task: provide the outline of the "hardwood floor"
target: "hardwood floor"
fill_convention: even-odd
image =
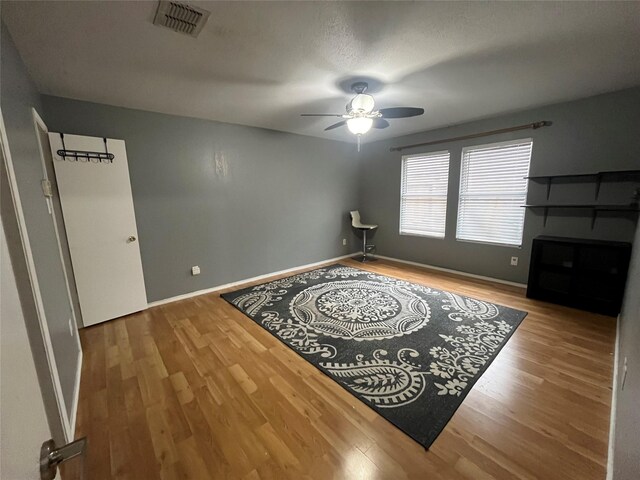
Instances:
[[[80,331],[84,352],[77,435],[89,438],[89,478],[156,479],[192,478],[197,479],[493,479],[605,479],[615,328],[615,319],[526,299],[521,289],[383,261],[363,265],[349,260],[341,263],[528,311],[529,315],[472,390],[428,452],[214,293],[168,304]]]

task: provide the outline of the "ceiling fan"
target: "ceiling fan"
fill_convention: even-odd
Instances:
[[[383,129],[389,126],[387,119],[404,118],[422,115],[424,112],[424,108],[410,107],[401,107],[383,108],[378,110],[374,110],[375,104],[373,96],[365,93],[369,85],[365,82],[357,82],[351,85],[351,89],[356,95],[346,106],[346,114],[301,114],[301,116],[316,116],[337,117],[345,119],[327,127],[325,131],[331,130],[346,125],[351,133],[357,135],[358,141],[358,152],[360,149],[360,139],[361,135],[365,134],[372,128]]]

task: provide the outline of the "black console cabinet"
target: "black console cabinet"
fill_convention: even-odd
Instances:
[[[527,297],[614,316],[620,312],[630,259],[631,243],[589,240],[547,236],[540,236],[534,239],[533,244],[527,292]]]

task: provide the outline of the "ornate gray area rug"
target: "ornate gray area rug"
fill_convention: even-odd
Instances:
[[[354,268],[337,264],[221,295],[222,297],[426,448],[430,446],[453,415],[476,381],[484,372],[527,314],[521,311]]]

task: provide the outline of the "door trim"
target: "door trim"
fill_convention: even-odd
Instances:
[[[2,110],[0,107],[0,146],[3,150],[6,166],[8,183],[13,202],[23,251],[27,267],[31,290],[34,298],[41,333],[45,348],[46,359],[51,375],[55,399],[59,416],[67,442],[72,441],[74,434],[68,416],[60,382],[49,331],[46,321],[46,317],[30,243],[13,163],[7,136]]]
[[[76,329],[76,339],[78,339],[77,333],[80,327],[75,309],[70,287],[71,284],[64,259],[60,234],[58,227],[57,218],[53,205],[53,201],[52,197],[45,197],[52,217],[55,234],[64,277],[70,306],[73,319]],[[45,132],[48,142],[48,128],[36,110],[32,108],[32,113],[34,125],[42,166],[44,180],[50,180],[48,174],[46,167],[45,154],[39,139],[38,128],[40,128]],[[80,342],[78,341],[78,347]]]
[[[65,284],[75,330],[74,334],[78,348],[77,368],[72,399],[71,417],[69,420],[69,424],[72,436],[66,440],[71,441],[74,437],[77,412],[79,400],[79,394],[83,354],[79,337],[79,323],[71,292],[71,284],[63,253],[57,215],[56,215],[52,197],[45,197],[53,223]],[[46,137],[48,146],[49,131],[47,126],[35,108],[31,107],[32,114],[37,142],[40,155],[44,180],[50,180],[46,166],[45,153],[41,144],[38,129],[39,127],[44,132]],[[50,154],[50,147],[48,151]]]
[[[69,420],[69,424],[70,438],[68,438],[68,443],[75,439],[75,431],[78,409],[79,403],[79,399],[81,380],[82,365],[83,359],[83,352],[81,347],[78,352],[77,361],[77,365],[73,396],[72,403],[71,417]],[[77,331],[78,335],[79,338],[79,331]]]

